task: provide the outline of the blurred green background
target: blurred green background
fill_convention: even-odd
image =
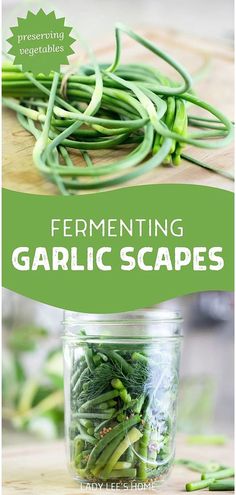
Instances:
[[[49,440],[63,436],[64,401],[63,396],[63,367],[60,336],[62,332],[63,311],[31,300],[4,289],[3,299],[3,444],[15,444],[36,439]],[[202,293],[173,300],[158,306],[173,309],[180,309],[184,317],[184,341],[181,366],[181,378],[179,402],[178,430],[190,434],[225,434],[230,437],[233,430],[233,295],[229,293],[211,293]]]

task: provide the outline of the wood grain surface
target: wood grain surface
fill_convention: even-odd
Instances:
[[[3,495],[16,495],[20,493],[24,495],[83,495],[86,493],[90,495],[95,491],[81,489],[79,484],[73,481],[67,471],[64,446],[63,442],[57,442],[50,444],[36,444],[27,446],[7,447],[3,453]],[[224,446],[192,446],[188,445],[184,437],[178,437],[176,458],[187,458],[202,462],[214,461],[228,465],[233,465],[233,445],[230,441]],[[172,471],[170,478],[157,492],[161,494],[176,495],[185,492],[184,487],[187,482],[199,479],[199,474],[192,472],[181,466],[175,466]],[[152,494],[156,492],[152,490],[141,490],[139,493]],[[137,493],[136,491],[119,490],[120,495],[127,493]],[[99,490],[100,494],[109,493],[114,493],[114,490]],[[213,494],[219,492],[209,492]],[[198,493],[207,493],[202,491]]]
[[[201,98],[216,106],[229,117],[233,119],[233,52],[229,44],[205,41],[201,39],[187,36],[176,31],[159,30],[154,32],[141,27],[137,29],[172,55],[185,65],[193,76],[209,62],[208,67],[202,78],[195,83],[195,89]],[[10,110],[4,108],[3,115],[3,187],[22,192],[41,194],[57,194],[57,188],[43,177],[36,169],[32,161],[32,151],[34,140],[19,124],[14,113]],[[124,185],[128,186],[142,184],[167,183],[184,183],[199,184],[233,190],[233,184],[230,180],[186,162],[183,162],[180,166],[176,167],[161,166],[149,173]],[[189,154],[193,154],[196,158],[229,170],[233,169],[233,145],[219,150],[188,149]],[[143,48],[127,38],[123,44],[125,48],[122,52],[122,61],[143,61],[157,64],[155,57],[148,53]],[[114,45],[112,41],[97,47],[96,51],[99,61],[108,61],[112,59],[114,52]],[[95,162],[101,160],[105,163],[121,156],[125,151],[113,151],[105,150],[94,156]],[[160,61],[158,67],[170,75],[174,74]],[[81,160],[78,153],[74,152],[76,163],[80,164]]]

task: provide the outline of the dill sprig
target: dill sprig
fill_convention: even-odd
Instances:
[[[132,371],[129,375],[125,374],[121,366],[122,365],[112,360],[110,362],[102,364],[96,368],[89,375],[86,388],[86,390],[81,393],[79,397],[79,403],[83,403],[85,399],[89,400],[96,397],[112,388],[111,382],[115,377],[121,380],[124,386],[133,398],[139,397],[146,389],[153,378],[153,371],[145,362],[137,362],[132,364]]]

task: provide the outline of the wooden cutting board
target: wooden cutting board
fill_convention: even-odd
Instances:
[[[205,65],[207,59],[211,62],[203,78],[195,84],[195,89],[201,98],[216,106],[229,117],[233,119],[233,51],[230,45],[222,42],[212,42],[184,35],[176,31],[158,30],[154,32],[138,26],[137,30],[156,43],[185,65],[193,76]],[[3,110],[3,186],[10,189],[24,192],[40,194],[57,194],[57,188],[52,184],[46,181],[35,168],[32,161],[32,148],[35,140],[24,130],[20,126],[14,113],[7,109]],[[229,190],[233,190],[233,182],[228,179],[183,161],[180,167],[159,167],[148,174],[125,184],[126,186],[142,184],[167,183],[191,183],[223,188]],[[232,171],[233,163],[233,144],[225,149],[215,150],[188,149],[189,154],[193,154],[196,158]],[[124,48],[122,52],[123,61],[138,61],[143,60],[147,63],[152,62],[157,65],[156,58],[142,47],[126,37],[123,42]],[[112,39],[108,45],[98,46],[96,51],[99,61],[111,61],[114,54],[114,44]],[[96,159],[104,162],[114,160],[122,156],[122,150],[112,152],[104,150]],[[158,67],[170,75],[173,75],[160,60]],[[80,164],[80,159],[77,155],[76,161]]]
[[[40,444],[25,446],[9,447],[5,449],[3,456],[3,495],[16,495],[20,493],[24,495],[82,495],[86,494],[91,495],[95,493],[94,491],[81,490],[79,486],[70,477],[66,469],[66,464],[64,446],[62,442]],[[208,462],[213,460],[220,463],[224,462],[225,465],[232,465],[233,461],[233,443],[231,442],[224,446],[192,446],[188,445],[184,437],[179,437],[177,443],[177,458],[186,458],[193,459],[197,461]],[[175,466],[169,479],[160,489],[158,493],[162,494],[175,495],[183,493],[186,482],[200,479],[198,473],[194,473],[181,466]],[[119,494],[122,495],[129,493],[143,493],[152,495],[156,492],[148,490],[136,492],[119,490]],[[102,495],[105,493],[114,493],[114,491],[103,490],[99,491]],[[198,493],[210,493],[215,494],[220,492],[212,492],[202,491]],[[222,495],[229,492],[221,492]]]

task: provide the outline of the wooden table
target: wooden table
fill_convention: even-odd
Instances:
[[[5,448],[3,459],[3,495],[15,495],[20,493],[23,495],[83,495],[87,493],[91,495],[94,491],[81,490],[79,486],[71,479],[66,469],[66,462],[63,442],[57,442],[49,444],[38,444]],[[213,460],[220,463],[224,462],[225,465],[233,465],[233,445],[231,441],[224,446],[192,446],[188,445],[184,437],[179,437],[177,443],[177,458],[187,458],[205,462]],[[194,473],[181,466],[175,466],[172,472],[170,479],[160,488],[159,493],[171,495],[176,495],[184,492],[185,482],[199,479],[198,473]],[[148,490],[138,492],[141,493],[150,494],[155,492]],[[108,491],[98,491],[101,493],[115,493],[112,490]],[[121,495],[128,492],[118,490]],[[132,493],[138,493],[133,490]],[[219,492],[210,492],[213,494]]]
[[[165,30],[151,31],[139,26],[137,30],[152,40],[183,63],[193,75],[204,65],[206,59],[210,59],[210,67],[202,79],[195,84],[195,88],[201,98],[216,106],[229,117],[233,119],[233,51],[228,44],[205,41],[201,39],[187,36],[173,30],[169,31]],[[20,126],[14,113],[8,109],[4,109],[3,142],[3,186],[10,189],[24,192],[40,194],[57,194],[57,188],[38,173],[32,161],[32,148],[35,140],[24,130]],[[160,167],[146,175],[124,184],[128,186],[142,184],[165,183],[185,183],[200,184],[232,190],[234,184],[230,180],[191,164],[184,162],[178,167]],[[218,150],[189,149],[188,152],[193,154],[196,158],[232,171],[233,163],[233,146]],[[124,38],[125,48],[122,53],[122,61],[138,61],[142,60],[157,64],[156,58],[128,38]],[[113,40],[97,48],[96,53],[100,61],[112,60],[114,53]],[[111,161],[111,151],[104,150],[102,154],[102,161]],[[112,160],[120,157],[122,152],[112,151]],[[168,67],[160,61],[159,66],[160,70],[168,71]],[[80,159],[77,155],[76,161],[80,164]]]

